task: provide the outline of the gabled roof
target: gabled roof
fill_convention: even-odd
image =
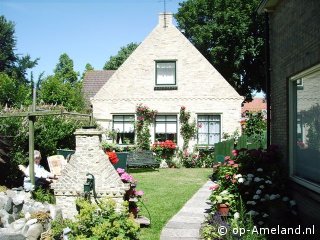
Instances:
[[[93,70],[91,71],[87,71],[84,77],[83,86],[83,90],[85,97],[89,102],[90,100],[90,98],[94,97],[96,93],[100,90],[105,83],[109,80],[116,70]]]
[[[264,110],[266,110],[267,106],[266,101],[264,98],[255,98],[250,102],[245,102],[243,105],[241,112],[243,113],[247,111],[250,112],[256,112]]]

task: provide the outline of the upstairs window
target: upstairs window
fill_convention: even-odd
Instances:
[[[176,62],[174,61],[157,61],[156,64],[156,85],[176,85]]]
[[[114,115],[113,118],[113,128],[116,132],[117,133],[116,138],[116,143],[119,144],[134,144],[134,140],[135,136],[134,131],[134,119],[135,121],[134,115]]]

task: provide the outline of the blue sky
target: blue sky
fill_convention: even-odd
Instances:
[[[74,62],[74,67],[76,71],[83,72],[86,63],[90,63],[95,69],[102,69],[105,63],[111,55],[115,55],[121,47],[126,45],[131,42],[141,42],[151,31],[158,24],[158,14],[164,11],[164,7],[163,0],[0,0],[0,15],[4,15],[7,20],[15,22],[15,35],[17,39],[17,46],[16,53],[25,55],[28,54],[34,59],[39,58],[38,66],[32,69],[36,79],[43,70],[46,76],[52,74],[60,55],[65,52]],[[182,0],[166,0],[166,11],[176,13]]]

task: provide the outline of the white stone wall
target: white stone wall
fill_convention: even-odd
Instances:
[[[76,151],[66,166],[62,169],[61,174],[57,181],[51,184],[51,186],[54,190],[57,205],[61,207],[64,218],[73,218],[77,212],[75,202],[76,198],[83,195],[84,191],[83,190],[85,184],[88,176],[85,174],[89,173],[93,175],[95,179],[95,190],[97,194],[97,198],[102,198],[106,197],[111,198],[117,202],[119,208],[121,204],[125,193],[129,188],[128,184],[124,184],[113,166],[110,162],[107,156],[103,151],[101,147],[101,131],[94,129],[79,129],[75,132],[76,138]]]
[[[178,114],[181,106],[186,106],[186,110],[191,111],[193,118],[198,114],[208,113],[213,114],[221,114],[222,124],[222,128],[221,132],[231,133],[240,128],[241,106],[243,99],[229,84],[221,75],[200,53],[183,35],[171,22],[171,16],[167,16],[166,24],[166,28],[163,27],[163,16],[160,16],[159,24],[139,46],[101,89],[92,100],[94,117],[98,119],[112,119],[113,114],[134,114],[136,105],[141,103],[159,112],[159,114]],[[155,84],[155,60],[176,60],[176,74],[177,90],[154,90]],[[183,141],[179,138],[179,146]]]

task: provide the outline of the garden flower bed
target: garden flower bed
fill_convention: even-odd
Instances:
[[[203,229],[203,235],[204,239],[228,239],[221,236],[216,236],[217,232],[217,226],[221,225],[225,225],[229,228],[239,227],[240,223],[245,229],[264,227],[270,227],[276,223],[275,218],[280,225],[285,218],[294,219],[297,214],[295,201],[291,199],[286,192],[285,176],[281,169],[281,154],[280,149],[276,146],[272,145],[267,150],[256,149],[250,150],[244,149],[232,151],[232,156],[226,156],[223,163],[216,166],[216,170],[214,174],[215,182],[211,187],[212,193],[210,199],[212,203],[211,213]],[[256,236],[252,234],[249,239],[263,239],[263,236]],[[228,208],[228,213],[224,212],[220,209],[221,205]]]

